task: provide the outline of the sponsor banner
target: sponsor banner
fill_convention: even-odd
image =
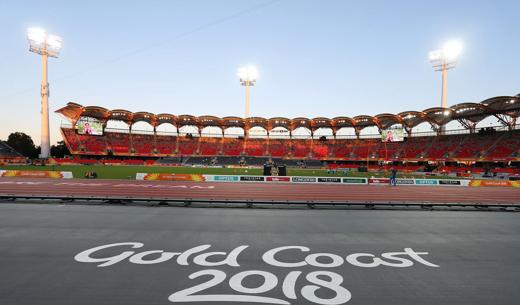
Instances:
[[[314,177],[292,177],[291,180],[292,182],[299,183],[314,183],[318,180]]]
[[[382,185],[388,185],[390,181],[390,179],[388,178],[372,178],[368,179],[368,181],[369,184]]]
[[[224,182],[238,182],[239,180],[239,176],[218,175],[204,175],[205,179],[205,181]]]
[[[264,176],[240,176],[240,181],[257,182],[264,182]]]
[[[341,178],[331,177],[319,177],[318,179],[317,177],[317,182],[322,183],[341,183]]]
[[[459,180],[440,179],[439,180],[439,184],[442,185],[450,185],[459,186],[461,185],[461,181]]]
[[[36,178],[45,178],[66,179],[72,179],[73,177],[72,172],[49,171],[34,171],[14,170],[6,170],[0,172],[0,177],[13,177]]]
[[[461,182],[461,186],[463,186],[468,187],[471,180],[467,180],[468,179],[464,180],[460,180]]]
[[[73,176],[72,172],[68,171],[63,171],[59,172],[61,173],[63,179],[72,179],[73,177]]]
[[[136,175],[136,179],[139,180],[148,180],[171,181],[205,181],[205,179],[203,175],[199,174],[186,174],[164,173],[137,173]]]
[[[396,180],[396,184],[401,185],[414,185],[415,183],[414,184],[414,179],[404,179],[400,178]]]
[[[343,183],[348,184],[367,184],[367,179],[365,178],[343,178],[342,181]]]
[[[434,179],[415,179],[415,184],[418,185],[438,185],[438,180]]]
[[[216,175],[184,174],[164,173],[136,173],[136,180],[153,180],[176,181],[195,181],[200,182],[204,181],[213,182],[279,182],[306,183],[332,183],[355,184],[389,185],[389,178],[365,178],[317,177],[302,177],[254,176]],[[400,178],[396,180],[398,185],[421,185],[468,186],[509,186],[520,187],[520,181],[494,180],[466,180],[444,179],[412,179]],[[25,177],[72,178],[72,172],[60,172],[24,171],[0,171],[0,177]]]
[[[472,180],[469,182],[469,186],[476,187],[490,186],[491,187],[520,187],[520,181],[499,180]]]
[[[267,182],[290,182],[290,177],[282,177],[272,176],[268,176],[265,178]]]

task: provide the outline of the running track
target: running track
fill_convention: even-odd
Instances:
[[[301,184],[265,183],[232,183],[145,181],[117,180],[66,180],[17,178],[0,178],[0,196],[18,195],[37,196],[53,196],[121,198],[141,198],[180,200],[248,201],[261,201],[288,202],[292,201],[319,202],[380,203],[451,203],[484,204],[520,204],[520,188],[494,187],[412,186],[400,186],[396,187],[364,185]]]

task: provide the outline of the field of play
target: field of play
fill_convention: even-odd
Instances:
[[[85,173],[89,171],[95,171],[100,179],[135,179],[136,173],[166,173],[189,174],[237,175],[262,175],[262,169],[258,168],[216,168],[194,167],[149,166],[120,166],[92,165],[66,165],[44,166],[22,165],[14,166],[0,166],[0,170],[45,170],[68,171],[73,173],[74,178],[83,178]],[[347,173],[340,171],[333,173],[326,170],[318,169],[300,169],[288,168],[287,171],[288,176],[317,176],[321,177],[334,176],[365,177],[388,177],[389,173],[381,172],[375,172],[365,173],[352,171]],[[398,173],[398,177],[417,178],[424,178],[424,175],[414,175],[407,173]]]

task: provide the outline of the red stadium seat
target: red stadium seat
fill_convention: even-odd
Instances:
[[[207,156],[215,156],[220,154],[221,152],[222,138],[200,138],[200,155]]]
[[[244,141],[243,139],[233,138],[224,138],[223,141],[223,155],[228,156],[238,156],[242,154],[244,147]]]
[[[312,140],[308,139],[307,140],[293,139],[291,142],[292,152],[292,156],[295,158],[305,158],[309,157],[311,150],[311,144]]]
[[[62,134],[65,142],[72,154],[81,157],[73,160],[54,159],[57,164],[65,164],[69,162],[117,164],[154,164],[140,160],[101,161],[93,157],[111,155],[125,157],[145,157],[202,156],[206,157],[219,156],[271,157],[275,158],[335,161],[430,161],[516,161],[520,152],[520,131],[464,134],[435,136],[407,137],[404,142],[383,143],[379,138],[365,139],[328,139],[324,141],[317,139],[291,139],[253,138],[249,139],[237,138],[173,136],[146,134],[134,134],[110,131],[101,136],[79,135],[71,128],[61,128]],[[455,173],[481,172],[483,168],[457,166],[449,167],[438,168],[439,171],[451,171]],[[405,171],[418,170],[421,166],[413,165],[397,169]]]
[[[198,138],[196,137],[191,138],[189,137],[179,137],[178,140],[178,154],[185,156],[193,155],[197,153],[197,148]]]
[[[245,144],[245,154],[248,156],[264,156],[267,154],[268,148],[267,143],[267,139],[248,139]]]
[[[269,139],[269,154],[273,157],[287,157],[289,152],[289,148],[290,146],[288,144],[290,140],[286,139]]]

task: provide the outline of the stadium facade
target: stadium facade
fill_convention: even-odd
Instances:
[[[62,127],[61,131],[66,144],[73,155],[87,157],[129,157],[150,159],[165,157],[194,156],[215,157],[223,156],[236,157],[266,157],[290,160],[351,161],[444,161],[470,162],[497,161],[504,162],[519,161],[520,137],[517,122],[520,111],[520,96],[500,96],[487,99],[479,103],[460,103],[447,108],[435,107],[420,111],[407,111],[396,114],[384,113],[373,116],[365,115],[329,118],[319,117],[313,119],[300,117],[291,119],[283,117],[268,118],[252,117],[244,119],[239,117],[226,117],[161,114],[145,112],[133,112],[122,109],[109,110],[98,106],[87,106],[71,103],[56,111],[70,122],[70,127]],[[402,128],[405,137],[403,142],[383,142],[380,137],[364,138],[359,134],[367,127],[375,127],[381,133],[390,128]],[[177,133],[170,135],[157,132],[157,127],[167,122],[177,129],[187,126],[196,127],[197,132],[187,134]],[[490,116],[494,117],[503,125],[499,130],[493,128],[477,129],[477,123]],[[454,134],[444,133],[444,126],[455,119],[467,130]],[[430,124],[435,133],[425,136],[413,133],[411,129],[425,122]],[[108,121],[122,121],[130,126],[129,131],[105,130]],[[148,122],[154,131],[147,134],[132,132],[132,126],[139,122]],[[312,135],[307,138],[295,137],[292,132],[301,127],[307,128]],[[221,131],[220,137],[206,135],[201,131],[206,127],[218,127]],[[230,136],[225,134],[225,130],[232,127],[243,129],[243,136]],[[317,138],[313,136],[318,129],[330,129],[333,136]],[[257,126],[266,130],[266,137],[252,136],[249,131]],[[88,124],[88,130],[79,129],[79,122],[89,122],[93,125],[99,125],[99,130],[93,132]],[[355,132],[353,137],[340,137],[338,131],[344,128],[351,128]],[[287,130],[287,138],[281,138],[273,135],[274,128]]]

